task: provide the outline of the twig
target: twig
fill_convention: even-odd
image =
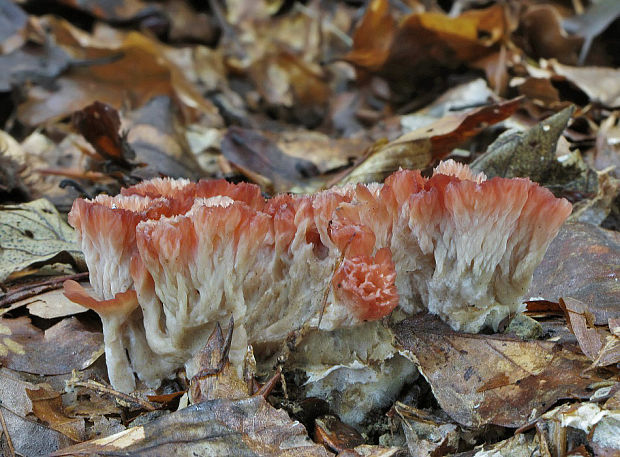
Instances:
[[[78,281],[81,279],[87,279],[89,274],[88,272],[84,272],[71,275],[66,275],[47,280],[22,286],[8,292],[6,296],[0,299],[0,307],[4,307],[23,299],[29,298],[44,292],[61,288],[64,281],[70,279]],[[0,315],[3,313],[0,310]]]
[[[127,403],[138,405],[148,411],[156,411],[158,408],[150,402],[115,390],[102,384],[91,380],[85,381],[70,381],[67,381],[67,385],[71,387],[82,387],[104,394],[109,395]]]
[[[274,375],[261,386],[253,395],[256,396],[261,395],[266,399],[275,387],[279,381],[283,380],[282,371],[279,366]]]
[[[15,451],[5,420],[3,413],[3,407],[0,406],[0,421],[2,425],[3,432],[6,437],[10,455],[11,457],[15,457]]]

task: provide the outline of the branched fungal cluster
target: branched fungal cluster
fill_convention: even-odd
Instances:
[[[448,322],[453,328],[474,332],[485,326],[496,327],[502,319],[519,308],[537,264],[571,210],[571,204],[527,179],[487,179],[452,161],[440,163],[431,178],[423,178],[419,171],[402,170],[393,174],[382,184],[352,185],[309,195],[279,195],[265,201],[258,187],[250,184],[231,184],[223,180],[192,182],[186,180],[154,179],[123,190],[119,196],[75,201],[69,221],[78,230],[96,298],[89,296],[79,284],[69,281],[65,286],[67,297],[98,312],[102,317],[109,375],[114,388],[128,392],[135,388],[134,372],[149,385],[155,385],[181,368],[202,345],[218,321],[225,325],[232,314],[235,326],[230,360],[239,366],[249,343],[260,349],[279,343],[292,331],[306,325],[328,330],[386,317],[397,305],[407,314],[426,309]]]

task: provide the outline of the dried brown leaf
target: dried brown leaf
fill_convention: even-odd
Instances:
[[[576,337],[582,351],[590,360],[595,360],[605,344],[606,336],[610,334],[602,328],[596,328],[594,324],[594,315],[588,311],[587,305],[580,301],[570,297],[563,298],[565,299],[560,298],[560,305],[565,312],[567,323],[570,329]]]
[[[85,438],[85,427],[84,420],[80,418],[69,417],[65,414],[62,402],[61,394],[45,387],[39,387],[35,389],[26,388],[26,392],[32,403],[32,409],[35,416],[55,430],[60,432],[75,442],[82,442]]]
[[[589,96],[592,101],[602,104],[609,107],[620,107],[620,69],[601,67],[574,67],[554,62],[552,65],[553,69],[558,75],[562,76],[574,84]]]
[[[314,438],[316,442],[322,444],[332,451],[339,453],[346,449],[352,449],[364,443],[364,439],[358,431],[342,422],[335,415],[324,415],[315,419]]]
[[[117,111],[111,106],[96,100],[95,102],[78,111],[74,112],[72,116],[72,122],[77,129],[93,147],[102,159],[111,160],[122,166],[126,167],[129,165],[127,161],[135,158],[135,153],[129,146],[120,131],[121,125],[120,117]]]
[[[568,35],[562,26],[560,14],[553,5],[542,4],[530,6],[525,12],[520,19],[520,26],[527,50],[536,58],[555,58],[564,63],[571,64],[577,64],[579,51],[584,40],[580,37]]]
[[[88,367],[104,353],[102,333],[89,330],[79,321],[75,318],[66,318],[48,329],[44,332],[33,326],[27,316],[13,319],[0,318],[0,363],[11,369],[35,374],[48,375],[69,373],[74,369],[83,369]]]
[[[361,163],[349,170],[347,175],[340,179],[340,183],[365,182],[382,181],[385,177],[400,168],[421,169],[446,156],[456,147],[467,139],[477,134],[485,127],[504,120],[516,111],[520,103],[520,98],[487,106],[456,115],[448,115],[429,125],[419,128],[400,137],[393,141],[384,144],[378,143]]]
[[[31,315],[48,319],[52,319],[69,316],[82,313],[89,310],[85,307],[78,305],[66,298],[62,290],[60,289],[46,292],[35,296],[12,304],[12,308],[16,308],[22,306],[27,306],[28,310]]]
[[[28,419],[15,413],[3,405],[0,405],[7,427],[10,436],[17,455],[32,456],[42,456],[49,455],[56,450],[73,444],[73,442],[65,435],[33,420]]]
[[[541,414],[559,399],[584,396],[593,380],[580,375],[591,364],[583,355],[574,353],[554,343],[542,341],[525,341],[497,335],[476,335],[457,333],[436,318],[428,315],[419,315],[393,325],[397,342],[416,359],[420,370],[430,384],[438,403],[450,417],[461,424],[472,427],[493,424],[509,427],[521,426]]]
[[[73,53],[81,55],[83,59],[97,59],[102,60],[98,65],[74,66],[56,80],[57,90],[49,90],[41,86],[34,86],[28,91],[27,100],[18,107],[18,116],[26,125],[37,125],[44,122],[66,116],[97,100],[110,105],[118,109],[127,104],[133,107],[141,107],[155,95],[167,95],[179,101],[179,106],[189,120],[201,116],[214,125],[221,125],[221,119],[214,105],[203,97],[195,86],[186,78],[181,69],[167,59],[162,47],[156,41],[136,32],[129,32],[120,46],[106,48],[82,45],[81,37],[85,32],[77,31],[66,22],[50,19],[50,25],[58,41]]]
[[[606,325],[609,318],[618,318],[620,314],[620,283],[618,279],[620,251],[620,236],[617,232],[606,230],[587,223],[567,223],[560,230],[559,234],[550,245],[543,260],[536,270],[527,297],[540,297],[555,302],[561,297],[571,297],[588,304],[588,311],[594,315],[596,325]]]
[[[308,160],[287,155],[269,138],[256,131],[234,127],[230,127],[222,142],[222,155],[242,170],[242,172],[277,193],[289,190],[292,186],[297,184],[305,178],[319,174],[316,166]]]
[[[202,349],[195,355],[190,363],[192,371],[196,370],[196,374],[191,379],[189,393],[191,403],[198,403],[214,399],[226,399],[235,400],[249,397],[248,387],[238,376],[235,368],[231,366],[228,358],[234,325],[232,318],[225,338],[218,323]]]
[[[134,455],[148,455],[153,457],[174,455],[178,456],[209,455],[233,455],[241,457],[261,456],[282,456],[299,457],[322,456],[326,457],[330,455],[323,447],[312,443],[308,438],[305,429],[300,423],[292,421],[284,411],[274,409],[260,396],[237,401],[223,400],[213,400],[191,406],[148,423],[105,438],[87,442],[63,449],[52,454],[54,456],[113,455],[120,453],[130,453]]]
[[[393,409],[400,419],[401,425],[404,432],[409,452],[412,457],[435,457],[458,451],[461,432],[460,428],[456,425],[439,419],[426,412],[399,402],[396,402]]]
[[[503,8],[499,5],[493,5],[487,8],[466,11],[456,18],[437,12],[416,13],[405,17],[398,25],[392,16],[388,0],[376,0],[370,3],[363,18],[354,35],[353,48],[343,59],[364,70],[380,74],[396,86],[412,88],[412,84],[423,78],[436,75],[445,67],[454,68],[463,63],[471,62],[493,51],[493,46],[499,42],[508,30]]]

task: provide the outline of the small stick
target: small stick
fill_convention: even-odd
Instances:
[[[275,387],[279,381],[283,379],[282,376],[282,370],[278,367],[275,374],[260,387],[253,395],[256,396],[261,395],[266,399],[271,392]]]
[[[84,272],[71,275],[66,275],[43,281],[22,286],[8,292],[6,296],[0,299],[0,308],[11,304],[23,299],[29,298],[38,294],[44,292],[61,288],[64,281],[70,279],[78,281],[82,279],[87,279],[89,274],[88,272]]]
[[[148,411],[156,411],[158,408],[150,402],[115,390],[100,383],[90,380],[88,381],[68,381],[68,385],[72,387],[82,387],[96,391],[100,393],[112,396],[124,402],[136,404]]]
[[[9,452],[11,457],[15,457],[15,451],[5,420],[2,409],[3,410],[4,407],[0,406],[0,421],[2,425],[3,432],[5,435],[7,439],[7,443],[9,448]]]

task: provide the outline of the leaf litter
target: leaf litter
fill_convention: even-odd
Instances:
[[[109,0],[13,3],[0,0],[0,320],[0,404],[3,455],[104,455],[112,453],[168,455],[173,446],[182,456],[198,452],[239,455],[322,455],[365,456],[612,455],[617,454],[619,330],[618,271],[618,58],[614,49],[618,12],[616,2],[524,2],[517,8],[506,2],[327,2],[237,1],[224,2]],[[227,363],[228,332],[218,329],[194,361],[197,375],[189,380],[183,371],[156,390],[139,383],[132,395],[115,392],[107,383],[100,323],[94,314],[68,304],[57,288],[64,278],[79,279],[85,265],[65,216],[76,197],[118,193],[119,187],[157,176],[246,180],[260,184],[266,195],[281,192],[314,192],[338,184],[378,181],[402,167],[430,170],[440,158],[453,158],[491,176],[528,177],[574,203],[573,214],[549,248],[526,295],[528,312],[500,325],[499,333],[471,335],[455,332],[428,315],[402,321],[397,317],[362,332],[338,332],[329,335],[295,332],[267,360],[255,358],[249,347],[243,374]]]

